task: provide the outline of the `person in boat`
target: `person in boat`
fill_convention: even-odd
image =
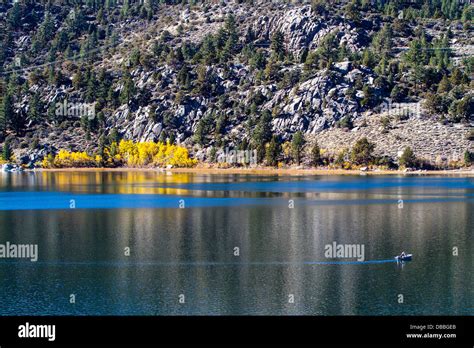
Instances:
[[[402,258],[403,258],[407,255],[406,254],[403,250],[399,257]]]

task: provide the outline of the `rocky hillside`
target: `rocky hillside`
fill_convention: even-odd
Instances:
[[[311,147],[317,142],[327,156],[336,157],[364,136],[375,145],[375,154],[395,162],[403,149],[410,146],[417,156],[430,162],[463,161],[465,151],[474,151],[473,135],[474,115],[473,99],[474,45],[472,23],[473,7],[456,0],[399,2],[391,1],[315,1],[302,3],[257,1],[196,1],[190,6],[187,1],[104,1],[96,0],[73,6],[57,1],[19,1],[0,5],[0,79],[1,98],[0,117],[0,143],[12,148],[17,160],[32,165],[45,155],[63,149],[101,153],[112,143],[122,138],[138,141],[171,141],[188,147],[194,156],[204,161],[214,161],[216,151],[228,149],[257,150],[259,162],[268,163],[270,154],[279,162],[291,162],[286,149],[296,133],[304,134],[308,164]],[[269,146],[277,147],[269,154]]]

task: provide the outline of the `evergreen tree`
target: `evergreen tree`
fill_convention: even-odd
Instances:
[[[38,93],[35,93],[30,100],[30,107],[28,111],[28,115],[32,121],[38,122],[41,118],[42,108],[42,104]]]
[[[451,90],[451,83],[449,79],[448,79],[446,75],[443,75],[443,77],[440,82],[438,86],[437,92],[439,93],[443,93],[448,92]]]
[[[317,142],[315,142],[311,150],[311,164],[316,167],[320,165],[321,161],[321,151],[319,146]]]
[[[301,131],[297,131],[293,136],[291,144],[291,152],[293,161],[299,166],[302,158],[302,153],[305,142],[304,137]]]
[[[468,95],[459,100],[456,104],[456,114],[457,118],[461,121],[470,122],[474,121],[474,97],[470,95]]]
[[[226,115],[224,114],[222,114],[217,118],[216,123],[215,131],[216,135],[220,135],[224,134],[226,126],[227,120]]]
[[[105,104],[110,86],[110,82],[109,77],[105,69],[101,69],[97,77],[98,89],[96,94],[98,99],[98,103]]]
[[[265,155],[265,144],[271,139],[272,135],[271,115],[268,110],[264,110],[261,115],[256,126],[255,126],[254,130],[252,134],[251,144],[253,148],[257,150],[257,155],[259,163],[262,161]]]
[[[370,68],[373,68],[375,65],[377,60],[375,56],[372,52],[371,50],[366,49],[363,54],[362,59],[362,64]]]
[[[110,132],[108,137],[108,141],[110,144],[114,143],[114,142],[118,144],[121,139],[120,134],[116,128],[113,128]]]
[[[304,70],[306,74],[309,74],[319,69],[320,55],[318,52],[314,51],[310,52],[309,52],[304,63]]]
[[[347,18],[355,22],[359,22],[360,20],[360,13],[361,13],[358,2],[355,0],[352,1],[347,3],[347,4],[344,8],[344,13]]]
[[[279,65],[276,59],[272,58],[268,61],[268,62],[264,72],[266,77],[267,81],[274,81],[279,79],[279,75],[280,69]]]
[[[264,52],[261,50],[257,50],[252,56],[252,57],[249,62],[251,67],[258,70],[264,69],[266,65],[266,58]]]
[[[361,102],[361,105],[365,107],[370,107],[373,103],[373,94],[372,90],[369,85],[364,85],[363,88],[363,98]]]
[[[412,168],[416,167],[417,163],[417,160],[415,155],[413,151],[410,147],[406,147],[403,152],[399,160],[399,165],[408,168]]]
[[[284,60],[285,53],[284,40],[284,36],[282,32],[280,31],[276,31],[273,35],[271,41],[271,47],[272,53],[275,58],[280,61]]]
[[[95,101],[98,85],[98,83],[95,76],[95,73],[91,72],[87,84],[86,97],[86,101],[89,103]]]
[[[238,39],[237,26],[236,28],[235,18],[231,15],[226,18],[224,29],[226,40],[221,52],[221,62],[227,62],[237,50]]]
[[[178,71],[177,78],[177,84],[178,82],[180,88],[184,90],[186,90],[190,89],[191,85],[191,77],[190,72],[188,67],[185,63],[179,72]]]
[[[196,129],[194,133],[194,140],[197,144],[202,145],[206,144],[205,143],[205,138],[207,133],[208,121],[206,117],[204,117],[199,120]]]
[[[53,21],[49,12],[46,12],[44,19],[38,30],[37,39],[37,40],[43,44],[45,44],[49,42],[53,38],[54,34],[54,30],[55,30]]]
[[[281,146],[278,139],[276,135],[273,135],[271,141],[267,144],[265,157],[267,165],[274,167],[277,166],[279,157],[281,153]]]
[[[136,92],[136,90],[134,82],[128,70],[124,72],[123,82],[123,86],[122,90],[120,94],[120,103],[123,104],[128,104],[132,99]]]
[[[201,65],[197,69],[196,91],[198,93],[202,95],[207,97],[211,95],[212,93],[212,79],[208,70],[206,66]]]
[[[466,150],[464,154],[464,161],[466,166],[469,166],[473,164],[474,162],[474,152],[469,152],[471,151]]]
[[[372,42],[372,46],[374,47],[375,52],[376,52],[381,55],[384,55],[389,54],[392,49],[392,45],[393,33],[392,28],[390,24],[385,24],[378,34],[376,34]]]
[[[2,159],[5,161],[10,161],[12,156],[12,152],[9,140],[6,140],[3,145],[2,152]]]
[[[423,48],[421,44],[420,40],[416,39],[411,42],[411,43],[407,52],[406,52],[404,57],[407,62],[412,64],[416,66],[422,64],[422,61],[419,59],[422,55]]]
[[[395,85],[392,89],[391,93],[390,94],[390,98],[395,102],[399,102],[403,100],[404,96],[405,96],[403,90],[398,86],[400,85]]]
[[[354,164],[363,165],[369,165],[373,158],[372,154],[375,147],[374,143],[370,143],[366,137],[365,137],[358,140],[354,146],[351,153],[351,159]]]
[[[81,70],[79,69],[73,76],[72,80],[72,84],[73,86],[76,90],[80,90],[83,86],[84,88],[84,80],[83,75]]]
[[[12,95],[9,91],[5,91],[5,95],[3,97],[2,104],[0,110],[0,132],[5,133],[9,126],[9,125],[14,118],[13,99]]]
[[[202,45],[200,49],[200,53],[203,58],[203,63],[207,65],[211,65],[211,64],[215,63],[217,55],[213,37],[212,35],[209,35],[204,38]]]
[[[14,29],[18,29],[22,24],[21,20],[22,16],[22,8],[20,3],[18,2],[14,2],[13,6],[7,13],[7,20],[9,25]]]

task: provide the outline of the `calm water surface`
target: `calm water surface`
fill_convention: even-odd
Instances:
[[[0,315],[333,315],[472,315],[474,311],[473,271],[474,223],[474,178],[443,177],[349,176],[275,176],[172,174],[148,172],[38,172],[38,173],[0,173],[0,243],[36,243],[39,249],[39,261],[0,259]],[[365,245],[365,263],[341,262],[324,257],[324,246],[333,242]],[[392,257],[403,250],[414,254],[414,260],[401,266]],[[76,294],[76,304],[69,303],[70,294]],[[185,304],[178,303],[180,293],[185,295]],[[234,247],[239,247],[240,256],[234,256]],[[130,247],[130,256],[124,256],[126,247]],[[294,303],[289,303],[289,295],[294,295]],[[453,256],[454,247],[458,248],[458,256]],[[403,295],[403,303],[398,303],[399,295]]]

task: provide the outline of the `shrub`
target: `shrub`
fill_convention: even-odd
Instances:
[[[399,160],[399,165],[408,168],[413,168],[417,166],[417,159],[413,151],[410,147],[406,147],[404,151]]]
[[[358,140],[354,146],[351,153],[351,160],[354,164],[363,165],[367,165],[371,162],[373,157],[372,153],[375,147],[374,143],[370,143],[365,137]]]
[[[165,143],[161,142],[145,142],[135,143],[130,140],[121,140],[118,146],[118,154],[117,159],[122,160],[124,164],[133,167],[139,167],[152,165],[155,166],[164,166],[171,165],[177,167],[190,167],[197,164],[197,160],[189,158],[188,150],[185,148],[177,145],[173,145],[169,142]]]
[[[60,150],[58,154],[54,157],[51,153],[43,159],[42,164],[42,168],[63,168],[86,167],[98,167],[101,162],[101,157],[98,162],[96,158],[90,156],[85,152],[70,152],[66,150]]]
[[[114,166],[125,165],[132,167],[157,166],[164,166],[171,165],[175,167],[190,167],[197,164],[197,160],[189,158],[189,154],[186,148],[168,143],[142,142],[136,143],[130,140],[121,140],[119,144],[113,142],[103,150],[103,155],[90,156],[85,152],[71,152],[64,150],[60,150],[56,157],[50,154],[43,159],[42,164],[42,168],[63,168],[86,167]]]
[[[345,116],[337,122],[337,127],[342,128],[348,129],[352,129],[353,128],[353,124],[352,121],[349,116]]]
[[[466,135],[466,139],[472,141],[474,141],[474,130],[470,130],[470,132]]]
[[[471,151],[466,150],[464,154],[464,161],[466,166],[469,166],[473,164],[474,162],[474,152],[469,152]]]

